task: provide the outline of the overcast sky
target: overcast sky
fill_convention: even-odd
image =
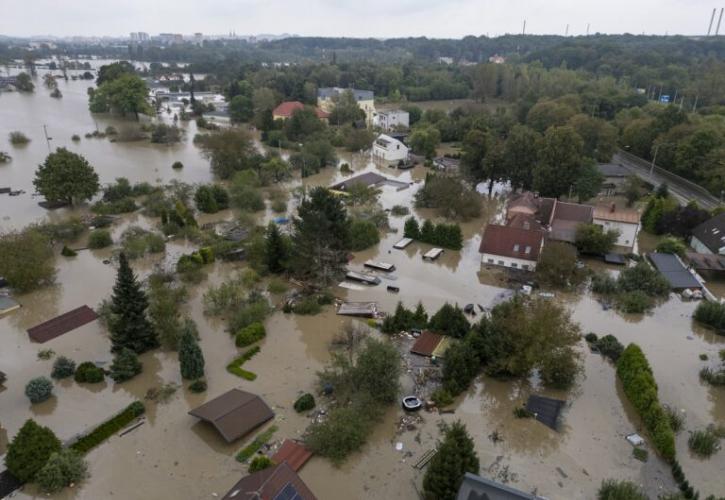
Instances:
[[[19,36],[36,35],[126,35],[133,30],[155,34],[162,32],[225,34],[233,30],[238,34],[283,33],[323,36],[376,37],[422,36],[459,38],[468,35],[497,35],[520,32],[525,18],[527,34],[563,34],[569,23],[569,34],[584,34],[589,22],[591,32],[614,33],[680,34],[697,35],[706,33],[712,9],[725,6],[725,0],[276,0],[32,0],[19,1],[4,0],[0,17],[0,34]],[[725,34],[725,19],[720,33]]]

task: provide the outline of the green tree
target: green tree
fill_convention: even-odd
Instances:
[[[38,472],[46,463],[52,454],[61,451],[61,442],[49,428],[39,426],[34,420],[28,419],[8,446],[5,458],[5,464],[7,468],[16,478],[22,482],[32,481]]]
[[[504,143],[502,155],[502,159],[506,175],[513,188],[531,189],[533,184],[533,174],[536,164],[538,155],[538,151],[541,140],[541,135],[524,125],[514,125]]]
[[[85,201],[93,197],[100,189],[99,179],[94,169],[85,158],[64,148],[59,148],[53,153],[49,154],[43,164],[37,168],[33,182],[38,193],[42,195],[50,202],[64,201],[71,204],[75,201]]]
[[[539,154],[539,161],[534,171],[533,188],[543,196],[557,197],[566,194],[580,175],[583,159],[582,154],[583,142],[580,136],[570,126],[552,127],[547,130],[544,136]]]
[[[178,351],[179,341],[182,331],[183,320],[181,309],[187,297],[187,290],[183,287],[178,287],[171,283],[167,283],[162,280],[150,279],[148,298],[149,299],[148,316],[152,326],[164,348]]]
[[[287,269],[290,252],[289,244],[285,239],[279,230],[278,226],[274,223],[270,222],[267,228],[265,240],[265,246],[266,250],[265,255],[266,265],[269,272],[276,274],[282,273]]]
[[[193,327],[187,322],[184,327],[179,346],[179,361],[182,378],[189,380],[199,379],[204,376],[204,370],[205,362],[202,350],[199,346],[197,340]]]
[[[483,181],[486,177],[484,170],[484,161],[493,144],[493,138],[488,130],[472,129],[463,137],[462,148],[461,164],[464,168],[468,177],[477,182]]]
[[[611,251],[616,243],[619,236],[619,231],[615,229],[610,229],[605,231],[601,225],[593,224],[581,224],[576,228],[575,240],[575,244],[580,253],[594,255],[603,255]]]
[[[249,122],[254,116],[254,109],[251,96],[245,95],[238,95],[233,97],[229,103],[229,107],[228,108],[231,120],[235,123],[242,123]]]
[[[112,346],[111,351],[115,353],[120,352],[124,347],[130,349],[139,354],[159,346],[159,341],[156,333],[146,316],[146,310],[148,306],[148,299],[132,270],[124,253],[121,253],[119,259],[119,267],[112,297],[111,310],[113,317],[108,326],[111,333]]]
[[[478,475],[480,466],[474,443],[465,426],[459,420],[448,426],[443,426],[444,440],[439,444],[437,452],[430,461],[423,480],[423,487],[426,498],[441,500],[454,500],[466,472]]]
[[[318,117],[314,109],[308,107],[303,109],[299,109],[293,112],[292,116],[285,121],[284,130],[287,138],[292,141],[304,141],[310,136],[319,132],[324,129],[325,125]]]
[[[463,338],[470,331],[471,326],[461,309],[457,305],[453,306],[446,302],[430,319],[429,324],[429,328],[436,332],[451,336],[455,338]]]
[[[416,239],[420,239],[420,228],[417,219],[412,216],[405,220],[404,229],[404,236],[408,238]]]
[[[248,169],[253,167],[257,151],[248,132],[239,128],[228,128],[216,133],[197,136],[194,141],[201,149],[205,157],[210,160],[212,172],[221,179],[229,179],[237,172]]]
[[[561,288],[565,288],[578,282],[579,275],[577,267],[577,256],[576,249],[569,243],[550,241],[545,244],[536,268],[536,276],[538,281],[543,284]]]
[[[20,292],[27,292],[53,283],[55,278],[56,270],[53,264],[53,253],[51,243],[48,237],[35,228],[27,228],[21,232],[10,232],[0,236],[0,276],[4,276],[12,288]]]
[[[48,493],[55,493],[70,485],[77,484],[88,476],[87,465],[81,454],[72,449],[64,449],[51,455],[45,464],[36,475],[35,481],[43,492]]]
[[[23,92],[33,92],[35,87],[31,79],[30,75],[24,72],[20,72],[16,77],[16,81],[15,86],[18,91]]]
[[[216,184],[204,185],[198,187],[195,193],[194,198],[197,208],[201,211],[207,213],[215,213],[229,207],[229,195],[224,187]]]
[[[359,106],[351,90],[345,90],[345,91],[334,97],[333,98],[335,106],[330,115],[329,120],[330,123],[338,126],[352,123],[356,121],[365,119],[365,113]]]
[[[441,135],[437,128],[429,125],[428,126],[416,128],[407,140],[414,153],[424,156],[429,159],[433,158],[436,154],[436,149],[441,140]]]
[[[577,197],[580,204],[596,196],[601,191],[602,185],[605,179],[603,175],[595,165],[591,164],[585,164],[581,169],[577,177],[574,182],[573,188],[573,192]]]
[[[349,231],[350,250],[355,251],[361,251],[379,243],[380,239],[378,229],[372,221],[360,219],[355,219],[350,222]]]
[[[577,112],[572,107],[566,104],[550,100],[543,100],[536,103],[529,111],[525,122],[533,129],[541,133],[546,132],[549,128],[563,126]]]
[[[96,84],[99,86],[103,84],[117,79],[121,76],[127,74],[135,74],[135,70],[132,64],[127,61],[119,61],[106,65],[102,65],[99,69],[96,80]]]
[[[142,363],[139,361],[138,356],[135,352],[127,348],[123,348],[118,352],[117,352],[110,367],[110,373],[109,375],[117,384],[131,379],[142,371]]]
[[[293,250],[294,271],[301,277],[322,285],[328,284],[340,277],[344,272],[349,241],[348,220],[346,211],[339,198],[323,187],[317,187],[301,200],[298,210],[298,216],[294,219]]]
[[[577,114],[568,121],[568,125],[572,126],[583,139],[583,154],[588,157],[599,162],[609,162],[615,150],[618,132],[614,126],[600,118],[593,117],[583,114]]]
[[[92,113],[112,111],[124,116],[128,113],[133,113],[136,119],[139,120],[139,113],[151,115],[153,110],[147,101],[148,89],[145,82],[136,74],[124,73],[116,78],[102,83],[89,97],[89,106]]]

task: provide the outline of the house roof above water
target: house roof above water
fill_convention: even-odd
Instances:
[[[316,500],[315,496],[307,486],[291,467],[285,461],[275,466],[247,475],[237,482],[221,500]]]
[[[529,494],[483,477],[466,472],[457,493],[456,500],[537,500],[541,498],[535,495]]]
[[[260,396],[238,389],[233,389],[190,411],[189,414],[199,418],[212,424],[227,442],[232,442],[242,437],[274,417],[274,413],[264,400]]]
[[[725,211],[697,226],[693,231],[693,236],[701,242],[711,251],[716,254],[718,254],[721,248],[725,247]]]
[[[667,280],[673,290],[694,289],[701,289],[702,285],[682,263],[676,255],[664,253],[649,253],[648,257],[657,269]]]

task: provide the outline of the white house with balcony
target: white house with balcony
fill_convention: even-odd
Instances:
[[[390,163],[406,162],[409,154],[409,149],[405,144],[398,140],[382,133],[373,143],[373,159]]]

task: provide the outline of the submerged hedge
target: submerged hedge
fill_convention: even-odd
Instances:
[[[70,446],[70,448],[82,454],[86,454],[111,436],[126,426],[137,417],[141,415],[145,412],[145,407],[140,401],[136,401],[125,408],[121,413],[101,424],[88,434],[82,437]]]
[[[642,419],[653,441],[655,447],[664,459],[670,461],[675,458],[675,446],[674,433],[671,427],[669,419],[658,399],[657,386],[650,366],[640,347],[635,344],[629,344],[617,361],[617,374],[622,382],[625,394],[635,408]]]

